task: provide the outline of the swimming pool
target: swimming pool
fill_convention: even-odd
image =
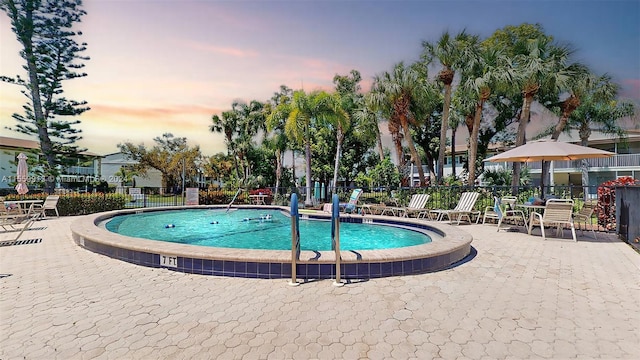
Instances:
[[[123,235],[155,240],[210,247],[274,250],[291,250],[291,221],[289,215],[279,210],[239,209],[228,212],[222,209],[187,209],[144,213],[114,217],[105,224],[107,230]],[[345,223],[340,229],[341,250],[366,250],[387,249],[424,244],[432,240],[423,229],[401,228],[393,225],[350,223]],[[327,221],[306,219],[300,221],[301,250],[331,251],[331,223]]]
[[[193,206],[158,208],[130,209],[86,215],[74,221],[71,225],[72,240],[84,249],[116,259],[139,265],[195,274],[255,278],[290,278],[292,274],[292,251],[197,246],[173,242],[165,242],[123,235],[111,232],[101,225],[119,216],[128,215],[134,216],[146,213],[169,213],[176,210],[187,211],[191,209],[218,210],[227,208],[222,206]],[[446,224],[423,220],[371,215],[340,215],[341,229],[351,223],[369,226],[380,225],[406,228],[415,231],[433,233],[432,241],[417,245],[388,249],[366,250],[343,250],[340,254],[340,270],[343,278],[360,279],[417,274],[445,269],[461,261],[471,253],[472,236],[460,228]],[[295,263],[295,271],[299,279],[326,279],[335,278],[336,257],[334,251],[316,250],[301,250]],[[231,209],[243,210],[276,211],[288,214],[288,208],[273,206],[235,206]],[[301,220],[330,220],[330,213],[301,213]]]

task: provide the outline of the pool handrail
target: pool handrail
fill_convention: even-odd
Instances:
[[[242,190],[242,188],[238,188],[238,189],[231,201],[228,205],[226,211],[228,213],[230,209],[231,206],[236,199],[239,194]]]

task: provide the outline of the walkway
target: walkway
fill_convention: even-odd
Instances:
[[[309,282],[297,287],[287,287],[287,280],[258,280],[191,275],[136,266],[88,252],[73,244],[68,227],[73,218],[42,220],[41,229],[28,231],[23,237],[42,241],[0,248],[0,359],[238,359],[353,359],[460,358],[479,359],[526,358],[640,359],[640,309],[640,256],[625,244],[614,239],[592,241],[587,232],[577,244],[569,240],[546,240],[521,233],[495,232],[495,226],[467,225],[461,227],[473,234],[477,257],[453,269],[427,274],[350,283],[338,289],[328,280]],[[0,233],[2,239],[12,234]]]

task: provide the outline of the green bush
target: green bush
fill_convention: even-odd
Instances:
[[[78,215],[92,214],[93,213],[123,209],[127,201],[127,197],[122,194],[114,194],[97,193],[93,194],[79,194],[61,195],[57,205],[58,210],[61,216]]]
[[[85,215],[100,212],[124,209],[127,198],[124,194],[104,193],[88,193],[86,194],[72,194],[60,195],[57,205],[58,213],[62,216]],[[48,195],[45,193],[36,193],[38,194],[17,195],[13,194],[6,197],[6,201],[15,200],[40,200],[44,201]]]

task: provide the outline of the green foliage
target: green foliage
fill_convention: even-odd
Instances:
[[[170,133],[166,133],[159,137],[153,139],[156,144],[153,148],[147,149],[143,144],[135,145],[129,142],[118,144],[119,150],[130,159],[137,161],[130,171],[134,171],[141,175],[145,174],[148,168],[152,168],[156,169],[162,173],[163,188],[168,188],[180,185],[197,174],[198,167],[196,163],[200,162],[201,156],[199,146],[188,147],[186,138],[182,137],[175,137]],[[181,179],[184,172],[186,179]]]
[[[47,193],[52,192],[55,184],[54,179],[58,174],[57,167],[69,165],[68,161],[82,151],[74,143],[81,138],[79,129],[74,127],[81,122],[77,120],[62,120],[77,116],[88,110],[86,101],[76,101],[65,98],[62,85],[64,81],[86,76],[88,74],[78,71],[85,66],[82,62],[90,59],[81,55],[86,49],[86,44],[76,42],[76,37],[83,33],[73,31],[86,13],[82,8],[82,0],[2,0],[0,4],[0,9],[6,13],[11,21],[11,28],[22,47],[18,55],[24,59],[23,68],[27,71],[28,79],[23,79],[19,75],[14,78],[0,76],[0,80],[23,87],[22,93],[29,99],[24,106],[24,114],[15,113],[12,117],[18,122],[13,131],[37,137],[42,155],[40,163],[43,168]]]
[[[383,161],[376,165],[370,172],[373,186],[376,186],[388,188],[394,188],[398,186],[400,182],[400,176],[399,172],[397,168],[391,161],[389,157],[386,157]]]
[[[226,204],[230,203],[234,195],[229,192],[221,191],[199,191],[199,205],[213,205]],[[246,199],[245,195],[240,194],[234,203],[244,203]]]

